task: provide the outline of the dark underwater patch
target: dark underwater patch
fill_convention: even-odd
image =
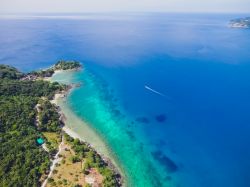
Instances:
[[[116,109],[112,109],[114,110],[112,111],[115,116],[120,116],[121,114],[122,113],[118,110]]]
[[[164,114],[160,114],[156,116],[155,117],[156,121],[160,123],[162,123],[166,121],[167,120],[167,116]]]
[[[144,117],[139,117],[135,119],[137,120],[135,121],[146,124],[150,123],[150,120],[148,118]]]
[[[166,176],[165,179],[167,181],[171,181],[172,179],[172,177],[170,176]]]
[[[144,144],[141,142],[139,146],[139,151],[141,151],[141,153],[144,149]]]
[[[131,140],[135,141],[136,139],[132,131],[127,130],[126,132],[128,136],[129,136]]]
[[[160,151],[156,151],[151,153],[154,158],[155,159],[160,163],[163,165],[167,172],[171,172],[169,173],[176,172],[178,170],[178,166],[168,157],[165,155]]]

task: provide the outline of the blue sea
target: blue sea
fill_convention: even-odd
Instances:
[[[72,110],[82,119],[87,121],[109,147],[124,172],[128,187],[250,187],[250,50],[250,29],[233,29],[227,26],[230,19],[247,16],[238,14],[176,14],[154,13],[140,13],[120,14],[116,13],[111,14],[23,15],[19,17],[11,16],[0,19],[0,63],[12,65],[24,71],[29,71],[49,67],[60,59],[77,60],[83,63],[84,70],[74,74],[74,81],[82,83],[81,87],[74,90],[69,96],[67,101]]]

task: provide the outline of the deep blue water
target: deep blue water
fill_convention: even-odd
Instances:
[[[90,17],[82,19],[0,19],[0,63],[13,65],[25,71],[47,67],[60,59],[75,59],[84,63],[88,71],[104,84],[108,84],[107,88],[101,88],[111,90],[119,109],[125,117],[131,121],[130,126],[123,126],[122,128],[134,127],[128,131],[140,139],[147,152],[152,153],[152,165],[168,177],[160,181],[162,186],[174,179],[173,185],[184,187],[248,187],[250,175],[250,81],[250,29],[232,29],[227,26],[228,20],[243,15],[160,14],[132,14],[130,15],[117,15]],[[81,92],[77,92],[71,98],[72,108],[76,110],[81,105],[80,101],[74,101],[74,97],[81,96]],[[171,167],[169,159],[178,167],[171,172],[165,171],[163,167]],[[163,96],[146,89],[145,85],[163,94]],[[79,79],[84,75],[79,75]]]

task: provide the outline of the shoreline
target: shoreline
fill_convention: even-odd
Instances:
[[[101,136],[96,133],[94,129],[93,129],[82,119],[76,115],[68,105],[66,101],[69,94],[77,87],[79,87],[79,85],[71,83],[71,79],[67,79],[65,84],[69,87],[67,89],[55,94],[53,99],[50,101],[58,107],[58,112],[61,116],[62,120],[64,124],[62,131],[74,139],[78,139],[86,144],[96,151],[101,157],[108,165],[113,171],[121,176],[121,186],[126,186],[125,177],[124,173],[122,169],[117,162],[111,151],[102,139]],[[81,69],[73,69],[71,70],[57,70],[53,73],[51,77],[46,77],[44,80],[52,82],[56,82],[58,80],[53,80],[53,77],[57,74],[69,72],[75,73]]]

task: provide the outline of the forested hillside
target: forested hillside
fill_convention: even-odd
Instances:
[[[42,174],[46,172],[49,168],[50,162],[48,153],[47,153],[36,144],[36,140],[38,137],[42,137],[42,133],[37,128],[35,124],[36,112],[35,107],[41,97],[53,97],[56,91],[62,90],[64,86],[61,86],[57,83],[50,83],[46,81],[23,81],[19,79],[24,75],[12,67],[1,65],[0,68],[0,145],[1,149],[0,154],[0,186],[4,187],[15,186],[39,186],[39,180]]]

